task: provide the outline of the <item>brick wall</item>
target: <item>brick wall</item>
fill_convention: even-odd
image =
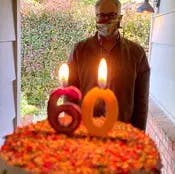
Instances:
[[[152,98],[150,98],[147,125],[146,131],[155,142],[159,150],[161,157],[161,161],[163,166],[162,170],[162,174],[175,174],[175,125],[168,117],[162,109],[157,105],[156,104]]]

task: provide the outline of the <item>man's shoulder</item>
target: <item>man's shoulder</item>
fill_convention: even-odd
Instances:
[[[131,49],[131,50],[144,51],[144,48],[138,43],[125,38],[122,38],[122,42],[123,46],[124,46]]]
[[[136,49],[143,50],[143,47],[138,43],[125,38],[122,38],[122,41],[124,45],[130,48],[135,48]]]
[[[131,58],[134,62],[139,62],[143,60],[147,59],[146,53],[144,49],[141,45],[137,43],[132,41],[125,38],[123,38],[121,42],[122,42],[122,43],[121,47],[123,52],[124,52],[126,56]]]
[[[92,36],[91,36],[81,40],[75,44],[76,49],[77,48],[81,48],[89,45],[92,45],[90,44],[95,42],[95,37],[97,36],[94,35]]]

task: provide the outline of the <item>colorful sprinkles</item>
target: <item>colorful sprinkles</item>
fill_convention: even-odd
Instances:
[[[12,134],[7,136],[6,139],[5,144],[1,147],[0,152],[1,157],[11,165],[21,167],[28,171],[45,174],[51,173],[52,174],[102,174],[119,174],[128,174],[132,171],[138,172],[139,171],[143,171],[150,174],[159,173],[159,168],[160,156],[153,141],[145,133],[130,125],[120,122],[116,122],[114,128],[109,133],[108,137],[104,138],[88,136],[85,126],[81,123],[80,127],[75,132],[75,133],[69,136],[62,134],[57,134],[49,124],[47,120],[19,128]],[[94,121],[99,124],[103,123],[103,118],[99,118]]]

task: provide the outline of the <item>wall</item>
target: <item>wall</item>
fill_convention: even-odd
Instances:
[[[149,106],[149,110],[147,126],[147,132],[155,141],[161,154],[162,164],[163,165],[162,174],[175,174],[175,121],[174,123],[175,117],[175,36],[174,32],[175,26],[175,0],[161,0],[160,6],[157,12],[153,16],[153,21],[151,37],[150,50],[150,55],[149,59],[151,68],[151,76],[150,91],[151,97]]]
[[[18,39],[17,30],[17,5],[17,1],[15,0],[0,0],[0,146],[3,142],[3,137],[7,134],[13,132],[14,128],[14,118],[16,117],[17,109],[16,111],[17,101],[17,96],[16,98],[17,90],[16,80],[17,68],[17,53],[18,55],[17,48],[17,37]]]
[[[175,1],[173,0],[168,0],[164,1],[162,0],[160,6],[159,13],[155,14],[153,18],[153,22],[151,46],[150,62],[151,68],[151,93],[157,100],[164,109],[168,112],[172,119],[175,118],[175,57],[175,36],[174,32],[175,26]]]

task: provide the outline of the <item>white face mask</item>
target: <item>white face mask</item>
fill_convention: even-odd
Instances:
[[[119,22],[119,20],[112,20],[108,23],[98,23],[97,22],[96,27],[100,35],[105,36],[111,36],[115,35],[116,32],[118,28]]]

